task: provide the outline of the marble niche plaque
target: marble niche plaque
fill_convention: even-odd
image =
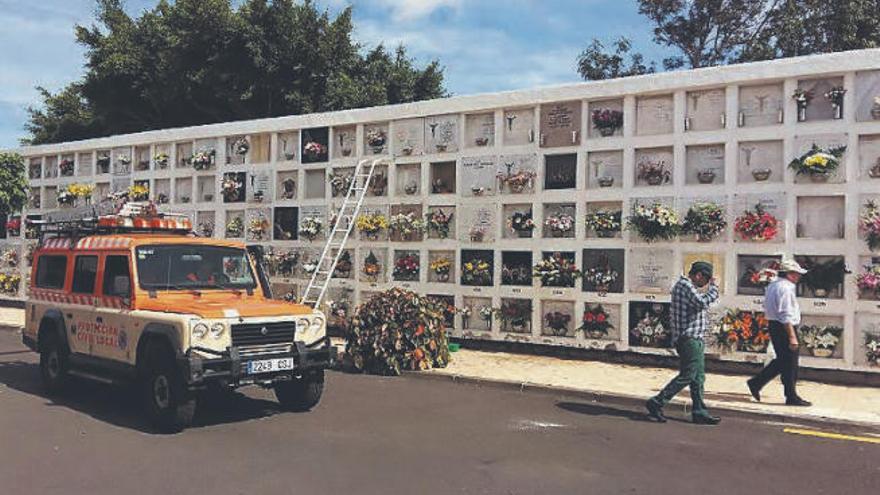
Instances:
[[[795,136],[794,144],[795,154],[792,158],[800,157],[805,153],[809,151],[814,144],[824,149],[829,149],[848,145],[848,138],[847,134],[818,134],[820,135],[799,136]],[[826,182],[831,183],[841,183],[845,182],[846,176],[846,162],[850,149],[840,157],[840,165],[837,170],[830,175]],[[812,183],[811,177],[805,175],[795,176],[795,183]]]
[[[442,116],[433,116],[425,119],[425,148],[427,153],[437,153],[456,152],[459,148],[459,119],[457,115],[446,115]]]
[[[423,155],[425,151],[425,118],[416,118],[397,121],[394,122],[393,149],[393,155],[398,156]]]
[[[798,88],[807,91],[812,92],[813,97],[806,109],[806,121],[827,120],[833,119],[835,114],[835,109],[829,100],[824,97],[824,94],[829,91],[832,87],[843,86],[843,77],[837,77],[835,78],[827,78],[803,80],[798,81]],[[846,105],[846,96],[844,99],[844,105]]]
[[[857,72],[855,79],[855,93],[850,100],[852,104],[856,105],[855,110],[856,120],[861,122],[880,120],[880,70]]]
[[[250,144],[251,146],[248,155],[249,162],[253,164],[265,164],[270,162],[271,150],[271,144],[272,136],[267,133],[250,135]]]
[[[297,198],[298,171],[293,170],[287,171],[279,171],[277,175],[276,200],[292,200]]]
[[[459,214],[459,218],[463,227],[459,233],[459,238],[461,242],[490,243],[494,242],[496,237],[497,223],[495,205],[487,205],[485,206],[462,206],[458,208]]]
[[[739,89],[739,127],[754,127],[781,124],[783,120],[783,112],[785,99],[783,95],[783,84],[764,84],[766,85],[744,86]]]
[[[478,157],[465,157],[461,159],[461,180],[464,185],[462,192],[462,196],[477,197],[496,195],[497,156],[480,156]]]
[[[250,171],[247,175],[247,185],[246,189],[247,197],[247,201],[251,203],[259,203],[268,202],[272,188],[271,181],[271,175],[269,171],[260,170],[258,171]]]
[[[663,95],[659,96],[643,97],[637,98],[636,105],[636,135],[649,135],[668,134],[673,132],[674,128],[674,103],[672,95]]]
[[[231,165],[241,165],[245,163],[247,157],[247,153],[241,154],[237,153],[235,149],[237,141],[244,140],[250,147],[250,141],[246,135],[238,135],[236,136],[230,136],[225,139],[226,147],[225,145],[226,164]]]
[[[758,183],[767,183],[782,182],[785,170],[783,141],[752,141],[739,143],[738,150],[737,182],[741,184]]]
[[[867,180],[880,179],[880,134],[867,135],[859,136],[859,178]]]
[[[639,293],[667,294],[675,280],[675,265],[669,261],[674,259],[674,253],[673,249],[655,248],[631,248],[627,255],[627,270],[629,291]]]
[[[473,114],[465,116],[465,148],[471,148],[492,147],[495,143],[495,114],[490,112],[489,113]]]
[[[333,128],[333,142],[332,146],[333,150],[332,154],[334,158],[345,158],[354,156],[357,145],[356,126],[347,126],[345,127],[341,127]]]
[[[77,176],[89,176],[93,175],[93,153],[79,153],[77,157]],[[159,149],[158,145],[156,149]]]
[[[725,158],[724,154],[725,148],[725,144],[713,144],[709,145],[689,146],[686,149],[686,184],[723,184],[725,180]]]
[[[845,196],[798,196],[797,201],[797,238],[824,240],[831,239],[843,239],[845,231],[844,217],[845,213]]]
[[[778,227],[778,231],[776,235],[772,240],[766,241],[753,241],[744,239],[734,232],[733,234],[735,242],[760,242],[781,243],[785,241],[786,224],[787,220],[786,193],[768,193],[766,194],[734,194],[733,208],[729,224],[732,232],[733,226],[737,218],[744,214],[747,210],[752,212],[756,211],[756,208],[759,204],[763,210],[776,218]]]
[[[396,196],[413,196],[418,195],[421,191],[421,163],[409,163],[407,164],[398,164],[396,168]]]
[[[621,188],[623,185],[623,151],[594,151],[587,154],[587,165],[588,169],[587,186],[588,189],[610,188]]]
[[[286,133],[279,133],[277,139],[277,153],[276,160],[280,162],[285,161],[292,161],[296,159],[297,151],[299,148],[299,132],[288,132]]]
[[[556,147],[576,146],[580,143],[582,102],[578,101],[543,104],[540,109],[540,146],[545,148]]]
[[[673,184],[674,178],[674,155],[673,148],[669,147],[664,147],[660,148],[653,148],[635,149],[634,185],[639,186],[656,186],[669,185]],[[652,177],[641,172],[648,169],[659,170],[660,175],[658,179],[659,183],[652,183]]]
[[[588,118],[589,123],[588,128],[588,136],[591,138],[600,138],[602,136],[598,128],[596,128],[593,122],[592,115],[596,112],[601,112],[606,110],[610,111],[623,112],[623,99],[616,99],[614,100],[591,101],[588,105],[588,109],[589,113]],[[623,132],[622,126],[614,130],[613,136],[622,136]]]
[[[726,92],[724,88],[717,88],[705,90],[688,92],[686,96],[687,120],[687,130],[692,131],[703,131],[723,129],[726,125]]]
[[[483,315],[484,308],[490,310],[492,307],[492,299],[487,297],[464,297],[463,300],[464,307],[468,310],[467,313],[462,313],[462,325],[464,330],[470,331],[471,335],[465,335],[475,337],[482,333],[491,332],[494,319],[492,313],[489,313],[488,318]]]
[[[502,122],[503,128],[503,143],[505,146],[526,145],[534,142],[534,136],[535,112],[533,108],[524,108],[520,109],[504,109]]]
[[[327,182],[326,173],[323,169],[305,170],[305,199],[320,199],[325,198]]]
[[[526,194],[534,192],[535,184],[537,180],[537,154],[521,154],[519,155],[503,155],[500,157],[497,169],[498,185],[499,191],[503,194]],[[510,178],[515,180],[504,180]],[[519,180],[528,178],[528,180]]]

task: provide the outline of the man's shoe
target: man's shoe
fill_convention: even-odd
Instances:
[[[716,425],[721,422],[721,418],[716,416],[704,415],[693,415],[692,420],[694,424],[707,425]]]
[[[751,394],[754,398],[755,400],[759,402],[761,401],[760,392],[760,388],[757,387],[752,381],[753,380],[747,380],[747,385],[749,389]]]
[[[667,418],[663,414],[662,407],[653,401],[650,400],[646,402],[645,406],[648,412],[649,417],[653,418],[655,420],[660,423],[667,423]]]
[[[812,406],[812,403],[803,399],[799,397],[792,399],[787,399],[785,404],[789,406],[793,406],[806,407]]]

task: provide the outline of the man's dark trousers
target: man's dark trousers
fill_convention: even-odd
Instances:
[[[682,336],[676,341],[676,347],[680,360],[680,372],[659,394],[650,400],[656,404],[662,407],[683,389],[689,387],[693,405],[692,415],[697,416],[708,416],[708,411],[703,400],[703,391],[705,379],[704,353],[705,347],[703,340]]]
[[[784,325],[778,321],[770,320],[769,325],[770,336],[777,357],[769,363],[760,373],[749,381],[759,390],[781,373],[786,399],[797,399],[796,385],[798,377],[798,371],[799,355],[797,350],[792,351],[789,346],[789,335]]]

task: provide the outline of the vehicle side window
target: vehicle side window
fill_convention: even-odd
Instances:
[[[63,289],[67,266],[67,256],[51,255],[44,255],[39,257],[37,267],[35,286],[39,288],[56,289]]]
[[[103,287],[103,294],[109,296],[126,297],[130,297],[131,293],[131,281],[128,256],[113,255],[105,258],[104,266]]]
[[[97,275],[98,256],[77,256],[76,258],[72,283],[72,293],[93,294]]]

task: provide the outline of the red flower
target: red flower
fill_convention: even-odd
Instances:
[[[594,321],[594,317],[593,313],[589,312],[584,315],[584,320],[588,322],[592,322]]]
[[[596,317],[596,321],[599,323],[604,323],[606,319],[606,315],[603,313],[599,313]]]

